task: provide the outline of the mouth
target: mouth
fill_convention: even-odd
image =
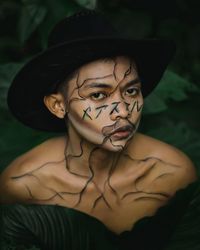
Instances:
[[[111,136],[116,140],[122,140],[127,138],[131,135],[133,131],[133,127],[129,125],[125,126],[123,126],[113,131],[110,135]]]

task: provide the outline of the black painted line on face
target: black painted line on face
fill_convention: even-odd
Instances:
[[[110,105],[103,105],[96,107],[95,110],[101,109],[105,109]]]
[[[139,107],[139,101],[137,100],[136,99],[133,103],[133,105],[130,111],[131,114],[134,109],[136,106],[136,111],[139,112],[141,111],[143,107],[143,102]]]
[[[112,115],[114,112],[119,113],[118,107],[119,103],[122,103],[120,102],[114,102],[112,103],[111,104],[111,105],[115,105],[114,106],[109,115]]]
[[[104,79],[108,77],[112,76],[112,74],[106,75],[102,77],[90,78],[85,79],[81,84],[82,85],[78,85],[79,77],[79,72],[76,79],[76,86],[72,92],[72,94],[70,95],[68,103],[69,109],[70,110],[71,105],[72,101],[85,100],[86,100],[86,98],[82,96],[81,96],[80,92],[80,88],[84,85],[86,81],[91,80],[97,80]],[[80,99],[77,97],[71,99],[72,95],[74,94],[75,90],[78,90],[78,94],[80,98]]]
[[[132,113],[137,103],[137,101],[134,101],[133,104],[132,109],[131,107],[130,113]]]
[[[143,104],[142,103],[139,107],[139,102],[138,101],[134,101],[133,106],[130,111],[132,113],[135,107],[136,107],[136,111],[139,113],[142,109],[143,108]]]
[[[114,61],[113,74],[115,81],[117,81],[116,70],[117,64],[116,60],[112,60]]]
[[[91,112],[91,107],[89,107],[85,110],[83,110],[84,113],[82,118],[84,121],[85,117],[89,117],[90,119],[91,120],[92,120],[91,116],[87,113],[90,112]]]
[[[78,71],[77,75],[76,80],[76,86],[73,90],[67,101],[69,109],[68,108],[68,112],[70,112],[71,104],[73,101],[84,100],[86,99],[80,95],[79,90],[78,82],[79,80],[79,75],[80,75]],[[78,88],[78,94],[80,98],[76,97],[75,98],[71,98],[74,93]]]
[[[129,87],[130,86],[140,83],[140,79],[138,78],[134,78],[136,79],[131,80],[125,84],[126,85],[121,88],[122,90],[123,90]],[[120,88],[120,86],[121,80],[114,89],[114,90],[109,93],[109,96],[113,94],[117,89],[118,88]],[[125,99],[121,92],[120,91],[121,95],[121,97],[124,101]]]
[[[126,119],[133,128],[133,131],[136,131],[138,127],[138,125],[141,119],[142,114],[140,114],[135,122],[130,121],[129,118]]]
[[[124,102],[126,106],[126,111],[130,111],[129,110],[130,103]]]
[[[86,86],[85,85],[85,89],[101,88],[104,88],[109,89],[110,88],[111,90],[112,86],[112,85],[105,83],[91,82],[93,83],[91,83]]]
[[[85,98],[80,98],[74,97],[76,98],[72,98],[68,103],[69,104],[69,108],[68,113],[70,112],[71,108],[71,103],[74,102],[80,101],[84,101],[87,99]]]
[[[91,80],[97,80],[104,79],[108,77],[112,76],[112,74],[106,75],[102,77],[90,78],[85,79],[80,85],[78,84],[80,75],[80,72],[78,72],[76,80],[76,86],[73,90],[70,96],[69,95],[69,100],[73,94],[75,90],[79,90],[85,83],[86,81]],[[81,97],[80,93],[79,94]]]
[[[114,148],[115,147],[121,148],[122,151],[124,148],[125,147],[121,145],[117,145],[113,144],[113,142],[112,138],[109,138],[110,142]]]
[[[122,88],[123,89],[127,89],[129,87],[137,84],[140,83],[140,79],[138,78],[139,77],[135,78],[127,82]]]
[[[132,66],[131,61],[129,67],[127,70],[124,74],[124,79],[130,74],[132,70]]]
[[[139,107],[139,102],[137,100],[137,112],[140,112],[143,107],[143,105],[142,103]]]
[[[109,106],[107,105],[103,105],[101,106],[100,106],[96,108],[95,109],[95,110],[99,110],[98,114],[96,115],[95,119],[97,119],[101,113],[104,108],[104,110]]]
[[[102,112],[102,108],[96,116],[95,119],[97,119],[101,113]]]
[[[115,59],[114,61],[113,74],[115,81],[118,81],[116,73],[117,62]],[[122,81],[118,82],[117,86],[114,88],[114,90],[109,93],[109,96],[113,94],[118,88],[121,82]]]
[[[75,91],[76,90],[80,87],[78,87],[79,76],[79,72],[77,73],[76,82],[76,87],[73,89],[71,94],[68,99],[70,100]]]
[[[116,105],[117,103],[117,105],[121,102],[112,102],[111,105]]]
[[[118,119],[113,125],[113,123],[110,125],[104,126],[101,131],[102,135],[108,137],[109,137],[110,133],[111,133],[116,129],[120,127],[120,123],[121,123]]]
[[[84,85],[86,81],[92,81],[99,80],[103,80],[104,79],[112,76],[112,74],[108,74],[110,75],[101,76],[103,77],[98,77],[88,78],[84,80],[81,84],[82,85],[78,85],[79,90],[83,85]],[[90,85],[90,83],[87,84]]]

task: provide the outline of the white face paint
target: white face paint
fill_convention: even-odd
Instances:
[[[111,151],[118,151],[122,150],[135,133],[139,124],[143,103],[143,98],[141,92],[141,84],[134,64],[129,58],[120,56],[113,59],[103,60],[99,60],[86,64],[80,68],[75,78],[69,81],[67,98],[68,100],[68,118],[69,126],[73,126],[78,134],[88,141],[94,144]]]

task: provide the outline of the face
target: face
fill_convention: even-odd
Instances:
[[[134,62],[126,57],[117,57],[113,59],[98,60],[87,64],[80,68],[74,78],[69,81],[67,96],[67,102],[66,107],[68,111],[68,125],[73,127],[81,137],[94,144],[111,151],[119,151],[123,149],[134,135],[138,127],[141,115],[143,104],[143,98],[141,92],[141,85]]]

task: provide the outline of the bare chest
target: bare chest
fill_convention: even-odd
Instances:
[[[23,176],[22,180],[25,184],[32,203],[43,204],[57,204],[61,206],[78,210],[98,219],[109,229],[117,234],[132,229],[135,223],[139,220],[144,217],[153,215],[159,208],[167,203],[175,190],[175,184],[169,185],[170,181],[173,180],[172,176],[176,175],[177,170],[175,166],[165,164],[159,161],[153,160],[145,162],[138,161],[133,164],[131,168],[124,166],[123,171],[115,171],[110,175],[105,176],[100,182],[95,176],[79,176],[73,173],[67,171],[57,166],[57,171],[53,168],[46,173],[45,168],[36,170],[27,176]]]

